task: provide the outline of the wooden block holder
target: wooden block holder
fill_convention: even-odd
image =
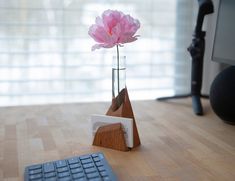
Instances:
[[[123,151],[127,151],[131,149],[127,147],[125,140],[124,133],[121,123],[114,123],[116,124],[111,124],[99,127],[96,133],[93,141],[93,145],[100,146],[117,150]],[[107,112],[106,115],[113,116],[129,118],[133,118],[133,149],[141,144],[140,141],[138,132],[133,112],[131,104],[129,98],[127,88],[124,88],[119,94],[118,96],[112,99],[112,103]]]

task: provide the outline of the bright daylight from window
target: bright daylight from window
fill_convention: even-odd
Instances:
[[[42,0],[38,1],[26,0],[0,0],[0,106],[20,105],[74,102],[111,101],[111,83],[112,79],[111,72],[112,56],[116,54],[115,49],[102,49],[91,52],[91,46],[96,43],[88,34],[88,27],[95,22],[95,17],[101,15],[104,10],[109,9],[119,10],[140,20],[141,26],[137,33],[141,36],[137,41],[123,46],[120,50],[120,55],[126,56],[127,62],[126,83],[131,100],[149,99],[181,93],[188,92],[190,84],[190,57],[186,50],[191,41],[194,24],[194,6],[193,2],[186,0],[102,0]]]

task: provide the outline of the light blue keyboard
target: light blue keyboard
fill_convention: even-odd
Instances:
[[[79,156],[61,160],[54,161],[28,166],[25,169],[24,180],[27,181],[117,181],[117,179],[106,159],[103,154],[99,152],[100,153],[96,153]]]

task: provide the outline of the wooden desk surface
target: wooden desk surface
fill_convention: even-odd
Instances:
[[[204,101],[205,116],[196,116],[192,112],[190,99],[167,102],[145,101],[133,101],[132,104],[139,132],[142,145],[136,149],[129,152],[122,152],[104,148],[92,146],[89,134],[89,116],[94,113],[99,114],[104,114],[110,103],[90,103],[17,107],[0,108],[0,180],[6,181],[23,180],[23,174],[25,166],[31,164],[66,158],[77,155],[100,151],[104,153],[111,166],[118,177],[122,181],[139,181],[156,180],[202,181],[214,180],[223,181],[235,181],[235,127],[224,123],[213,114],[208,101]]]

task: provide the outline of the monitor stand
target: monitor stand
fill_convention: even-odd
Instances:
[[[198,13],[196,26],[194,32],[193,38],[191,43],[187,50],[188,50],[192,58],[191,75],[191,93],[181,95],[177,95],[169,97],[165,97],[157,98],[157,100],[162,101],[170,99],[174,99],[192,97],[192,104],[193,110],[196,115],[203,115],[203,110],[201,102],[201,98],[209,98],[209,96],[207,95],[202,95],[201,92],[202,83],[203,61],[205,49],[205,31],[202,31],[202,26],[204,18],[205,15],[210,14],[214,12],[213,4],[211,0],[198,0],[199,5],[199,9]]]

